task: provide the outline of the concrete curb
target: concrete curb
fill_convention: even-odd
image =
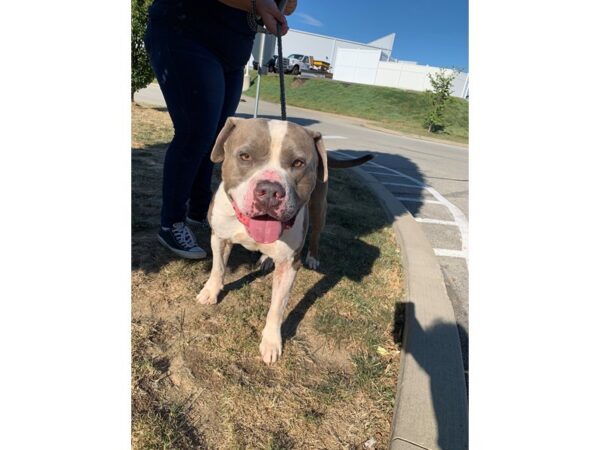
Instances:
[[[459,338],[452,306],[448,297],[441,270],[432,248],[421,227],[406,208],[371,175],[359,168],[352,168],[354,172],[361,177],[365,184],[376,196],[391,220],[397,242],[401,249],[406,282],[405,309],[405,325],[403,333],[403,344],[392,427],[390,450],[413,450],[417,449],[462,450],[468,448],[468,404]]]

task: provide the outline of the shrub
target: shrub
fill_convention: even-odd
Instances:
[[[131,51],[131,100],[133,100],[135,92],[145,87],[155,78],[144,45],[144,36],[148,19],[148,9],[152,0],[132,0],[132,12],[131,16],[132,20]]]
[[[429,131],[434,133],[443,131],[447,125],[444,113],[451,94],[451,86],[458,73],[455,69],[451,73],[447,74],[445,69],[443,69],[434,75],[428,74],[433,90],[428,92],[428,96],[430,101],[431,107],[426,117],[425,124]]]

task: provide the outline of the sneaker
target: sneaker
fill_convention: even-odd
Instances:
[[[192,218],[188,216],[187,218],[186,216],[186,223],[189,225],[197,227],[203,230],[206,230],[210,229],[210,224],[209,224],[207,219],[197,220]]]
[[[206,253],[202,248],[198,246],[194,235],[186,224],[182,222],[173,224],[171,228],[161,228],[158,235],[158,239],[160,243],[181,257],[189,259],[204,259],[207,255]]]

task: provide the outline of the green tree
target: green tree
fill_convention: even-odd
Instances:
[[[145,49],[143,40],[148,19],[148,8],[153,0],[132,0],[132,12],[131,16],[132,20],[131,51],[131,101],[133,101],[135,92],[145,87],[155,78]]]
[[[444,115],[445,109],[450,99],[452,83],[458,74],[458,70],[452,70],[449,74],[443,69],[434,75],[428,74],[433,91],[427,91],[430,102],[430,110],[426,117],[425,124],[429,131],[434,133],[443,131],[448,124]]]

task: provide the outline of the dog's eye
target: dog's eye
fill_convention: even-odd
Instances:
[[[300,168],[304,166],[305,164],[304,160],[298,159],[292,163],[292,167],[295,168]]]
[[[239,158],[243,161],[249,161],[251,160],[251,156],[247,153],[246,152],[242,152],[239,154]]]

